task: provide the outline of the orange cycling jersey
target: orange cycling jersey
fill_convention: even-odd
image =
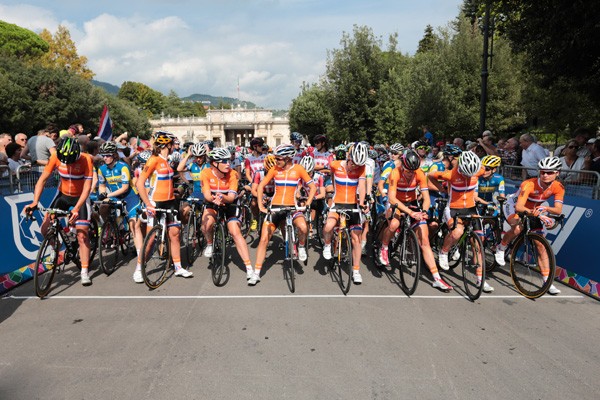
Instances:
[[[201,188],[210,188],[210,192],[213,194],[220,193],[223,195],[230,193],[237,193],[239,177],[237,171],[231,170],[221,178],[214,172],[212,167],[203,169],[200,174]]]
[[[330,168],[334,184],[334,192],[335,192],[333,200],[336,204],[357,204],[357,192],[359,180],[366,180],[366,170],[365,166],[361,166],[350,172],[347,170],[345,161],[331,161]]]
[[[56,154],[51,155],[47,165],[44,169],[44,172],[50,173],[56,169],[58,169],[60,180],[59,190],[62,194],[73,197],[81,197],[85,180],[92,180],[93,176],[93,165],[92,158],[89,154],[81,153],[79,159],[73,163],[69,164],[65,164],[59,161]]]
[[[427,179],[422,169],[417,169],[410,179],[402,167],[398,167],[391,172],[389,180],[389,193],[395,193],[397,200],[403,203],[411,202],[417,200],[417,189],[424,191],[428,189]]]
[[[288,169],[283,169],[276,167],[271,168],[265,177],[264,182],[268,184],[273,179],[275,183],[275,193],[271,204],[277,206],[291,206],[295,205],[295,192],[299,185],[299,181],[301,180],[308,184],[312,183],[312,180],[305,169],[300,164],[294,164]]]
[[[545,201],[554,196],[554,202],[564,203],[565,189],[561,182],[555,181],[552,182],[549,187],[544,190],[539,183],[539,178],[532,178],[522,182],[519,191],[517,203],[525,202],[525,207],[532,209],[540,205]]]
[[[475,190],[478,185],[478,177],[484,174],[485,170],[483,167],[472,177],[467,177],[459,173],[457,167],[451,170],[431,172],[429,176],[436,179],[441,179],[449,182],[450,186],[450,202],[449,207],[452,209],[462,209],[475,207]]]
[[[140,177],[144,182],[155,172],[154,180],[151,187],[151,191],[150,200],[161,202],[175,199],[174,198],[174,191],[173,180],[174,172],[165,158],[159,155],[150,157],[140,175]]]

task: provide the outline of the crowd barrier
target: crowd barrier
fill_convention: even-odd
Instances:
[[[600,299],[600,272],[594,249],[600,247],[600,237],[597,233],[600,222],[599,177],[598,173],[578,172],[580,179],[575,183],[566,183],[567,190],[563,210],[566,217],[562,230],[549,231],[547,236],[555,252],[558,266],[557,279],[583,292]],[[32,277],[32,263],[35,259],[42,237],[40,230],[41,213],[37,212],[36,220],[25,220],[22,214],[23,208],[33,200],[33,189],[39,177],[39,172],[24,170],[16,176],[0,178],[0,219],[4,222],[0,231],[0,240],[3,244],[2,253],[4,262],[0,264],[0,294]],[[518,167],[503,167],[500,172],[504,174],[507,193],[514,193],[520,186],[525,169]],[[56,193],[57,177],[53,176],[48,181],[42,194],[40,203],[47,207]]]

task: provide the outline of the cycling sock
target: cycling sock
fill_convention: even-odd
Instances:
[[[180,259],[173,259],[173,263],[176,270],[178,270],[182,268],[181,261]]]
[[[255,272],[258,272],[256,273],[260,272],[261,268],[262,268],[262,264],[256,264],[255,267]]]
[[[498,246],[497,247],[498,250],[502,250],[503,251],[507,248],[507,244],[502,240]]]
[[[305,243],[303,243],[299,242],[299,247],[305,247]]]
[[[388,250],[388,245],[382,244],[382,250]]]
[[[365,247],[367,243],[367,241],[361,241],[361,249],[365,248]]]
[[[251,261],[249,260],[245,260],[243,261],[246,268],[246,270],[251,270],[252,268]]]
[[[353,266],[353,271],[359,271],[360,267],[361,266]]]
[[[88,265],[81,264],[81,272],[82,276],[84,274],[88,274],[89,268],[88,270]]]
[[[438,273],[440,272],[436,272],[432,274],[434,275],[433,276],[434,280],[440,280],[441,278],[440,274]]]

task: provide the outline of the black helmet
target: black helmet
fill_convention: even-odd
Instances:
[[[209,150],[213,150],[215,146],[214,141],[210,140],[206,140],[203,142],[202,143],[208,146]]]
[[[250,147],[254,147],[256,145],[262,146],[264,144],[264,140],[262,138],[254,137],[250,142]]]
[[[79,159],[81,152],[80,144],[77,139],[67,135],[64,135],[59,141],[56,147],[57,156],[60,161],[65,164],[69,164],[73,163]]]
[[[420,165],[420,158],[417,153],[413,150],[407,150],[401,157],[401,162],[404,168],[405,168],[412,171],[419,169]]]
[[[109,141],[102,144],[99,149],[99,154],[104,155],[112,155],[117,152],[117,144],[111,141]]]
[[[292,142],[295,141],[302,141],[303,139],[302,135],[300,133],[296,132],[292,132],[290,135],[290,139]]]
[[[328,144],[328,140],[326,136],[321,134],[317,134],[313,139],[312,142],[315,146],[318,143],[324,142],[325,146],[329,145]]]

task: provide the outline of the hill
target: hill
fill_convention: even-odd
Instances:
[[[95,80],[91,80],[91,83],[96,86],[100,87],[107,91],[107,92],[116,96],[118,93],[120,88],[119,87],[106,82],[97,81]]]
[[[193,94],[181,99],[185,101],[210,102],[210,106],[216,107],[222,102],[230,105],[234,105],[240,103],[240,100],[234,98],[228,97],[218,97],[210,95],[204,94]],[[255,103],[247,101],[241,101],[242,106],[245,104],[248,109],[258,108]]]

